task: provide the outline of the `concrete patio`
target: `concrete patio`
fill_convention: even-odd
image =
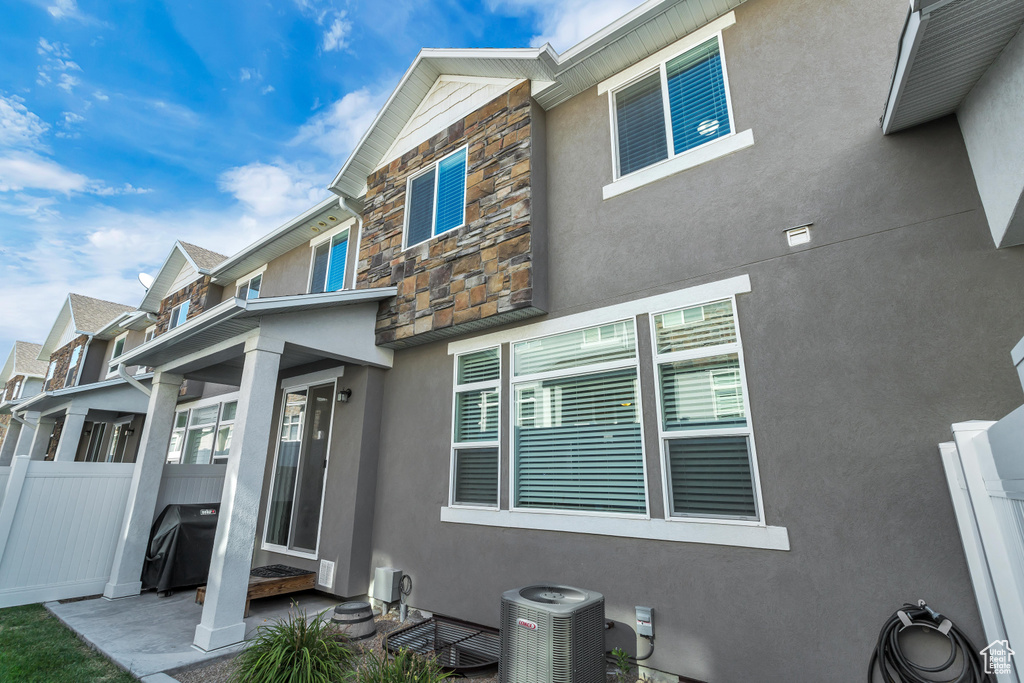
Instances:
[[[140,595],[111,601],[99,598],[67,603],[51,602],[44,604],[47,609],[82,638],[122,667],[140,678],[159,673],[193,667],[238,651],[245,646],[241,643],[209,652],[202,651],[192,645],[202,614],[202,606],[194,602],[195,590],[185,590],[164,598],[158,598],[155,592],[145,592]],[[275,618],[286,616],[293,602],[310,615],[333,608],[339,599],[308,591],[285,596],[253,600],[249,617],[245,619],[247,638],[251,637],[257,627]]]

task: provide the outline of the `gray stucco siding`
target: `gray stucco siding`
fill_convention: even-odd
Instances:
[[[1008,354],[1024,328],[1024,249],[994,250],[959,129],[952,117],[885,138],[877,127],[906,6],[891,2],[829,3],[752,0],[736,9],[737,23],[722,34],[737,130],[753,130],[755,146],[603,202],[600,189],[612,180],[607,98],[591,90],[547,112],[549,319],[747,273],[753,290],[737,299],[766,522],[789,529],[790,552],[446,523],[438,518],[448,498],[453,361],[444,342],[398,352],[385,378],[372,564],[400,566],[414,578],[414,606],[496,625],[501,591],[539,581],[559,581],[606,593],[609,617],[631,625],[633,604],[655,606],[658,648],[649,666],[706,681],[845,681],[862,679],[879,627],[902,602],[926,598],[982,645],[983,636],[938,450],[956,420],[999,418],[1021,404],[1021,392]],[[648,495],[653,516],[661,515],[660,458],[652,431],[653,386],[644,387]],[[811,244],[788,248],[783,229],[813,222]],[[508,452],[502,451],[502,502],[508,507]],[[507,431],[508,394],[501,407]]]

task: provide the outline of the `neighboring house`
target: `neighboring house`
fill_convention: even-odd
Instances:
[[[1009,353],[1024,331],[1024,251],[1002,248],[1018,217],[1003,215],[1014,186],[989,194],[989,156],[975,156],[966,124],[944,113],[999,106],[1002,79],[1019,86],[1020,11],[996,0],[913,4],[901,44],[905,7],[881,0],[820,3],[801,0],[667,0],[648,2],[562,54],[541,48],[422,50],[330,187],[336,194],[231,257],[203,258],[178,242],[139,308],[152,322],[127,317],[102,333],[127,342],[96,365],[153,368],[152,391],[106,597],[135,595],[161,485],[175,466],[222,468],[226,479],[197,646],[208,651],[242,640],[246,578],[252,564],[281,563],[320,571],[318,589],[342,598],[367,594],[375,566],[399,566],[414,579],[410,605],[496,626],[501,592],[540,581],[575,585],[604,593],[608,618],[629,626],[637,604],[656,609],[657,649],[645,663],[653,671],[706,681],[847,681],[863,676],[878,628],[901,603],[924,597],[981,645],[984,635],[936,445],[963,414],[1003,415],[1021,403],[1021,389],[1009,371]],[[879,104],[892,92],[882,123],[890,133],[899,107],[926,107],[928,88],[914,101],[915,62],[903,52],[913,42],[915,13],[952,11],[963,24],[1002,4],[985,24],[1006,38],[978,54],[960,100],[912,121],[896,136],[879,131]],[[984,144],[1016,144],[1024,111],[993,112]],[[608,646],[636,647],[630,627],[609,630]],[[182,397],[185,381],[203,387]]]
[[[12,419],[12,407],[21,401],[37,394],[41,389],[47,369],[47,363],[37,359],[42,346],[30,342],[16,341],[0,373],[0,430],[0,466],[9,465],[21,428],[21,422]]]

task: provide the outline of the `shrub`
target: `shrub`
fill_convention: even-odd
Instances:
[[[351,677],[355,683],[440,683],[449,677],[434,658],[426,659],[401,649],[394,658],[389,660],[387,653],[375,654],[369,652]]]
[[[277,620],[266,626],[258,627],[256,636],[236,659],[231,681],[250,683],[335,683],[344,679],[352,667],[355,657],[352,649],[336,627],[323,619],[323,612],[307,623],[305,610],[295,609],[284,619]]]

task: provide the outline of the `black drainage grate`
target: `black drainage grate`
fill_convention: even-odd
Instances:
[[[389,633],[386,638],[386,650],[393,656],[401,650],[407,650],[421,655],[435,657],[440,665],[447,671],[458,674],[473,673],[496,665],[499,659],[500,641],[498,630],[450,618],[435,616],[423,622]]]

